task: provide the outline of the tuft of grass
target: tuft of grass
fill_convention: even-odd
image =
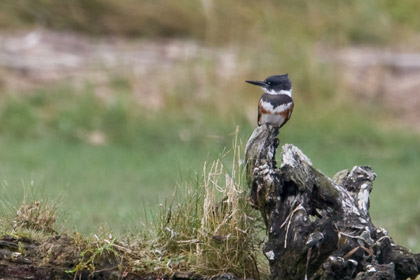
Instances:
[[[47,233],[56,233],[55,226],[57,219],[57,205],[40,200],[32,201],[27,201],[27,198],[25,197],[19,209],[17,209],[15,218],[12,220],[14,230],[18,231],[22,229],[26,229],[46,232]]]
[[[117,238],[110,234],[106,237],[101,238],[94,234],[95,239],[85,240],[78,233],[74,233],[73,238],[74,243],[81,251],[79,257],[79,261],[73,269],[65,271],[66,273],[73,274],[75,279],[84,271],[95,272],[97,269],[96,265],[99,265],[105,263],[115,263],[117,259],[122,260],[124,251],[123,248],[127,252],[131,252],[131,249],[126,249],[122,246],[118,245]]]
[[[26,236],[46,237],[52,234],[55,234],[62,229],[63,223],[63,214],[60,210],[60,200],[51,200],[44,195],[42,191],[38,192],[32,181],[29,189],[25,189],[22,200],[18,203],[16,199],[11,198],[10,194],[3,196],[0,202],[1,206],[2,220],[0,231],[7,232],[12,235],[18,234],[18,235],[22,234]]]
[[[168,205],[162,205],[161,210],[154,221],[154,232],[157,237],[152,243],[152,248],[162,256],[162,262],[159,267],[170,272],[181,270],[193,271],[205,275],[215,275],[221,273],[231,273],[240,277],[247,278],[260,279],[260,251],[261,240],[259,236],[259,231],[261,222],[259,213],[251,207],[245,185],[242,180],[243,174],[239,165],[241,150],[236,138],[232,152],[233,156],[228,167],[223,163],[227,154],[222,155],[222,158],[204,166],[201,178],[192,186],[185,186],[182,198],[174,201]]]

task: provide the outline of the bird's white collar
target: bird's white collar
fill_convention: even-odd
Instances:
[[[291,97],[292,95],[292,89],[289,90],[291,91],[285,90],[276,91],[272,89],[273,90],[268,90],[267,88],[261,87],[264,92],[268,94],[276,95],[283,94],[287,95]]]

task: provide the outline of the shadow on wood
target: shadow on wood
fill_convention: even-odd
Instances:
[[[338,172],[332,180],[313,167],[311,161],[295,146],[287,144],[282,147],[281,164],[278,169],[275,159],[276,150],[279,144],[277,137],[278,129],[265,125],[255,129],[246,146],[245,155],[248,182],[251,188],[250,194],[252,203],[260,210],[266,224],[268,239],[264,247],[264,253],[269,261],[270,267],[271,279],[361,279],[400,279],[415,278],[420,272],[420,254],[413,254],[405,248],[394,243],[385,229],[374,227],[369,212],[369,197],[376,175],[369,166],[356,166],[351,169]]]

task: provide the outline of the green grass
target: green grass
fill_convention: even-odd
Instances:
[[[160,135],[144,135],[133,144],[128,147],[119,145],[101,146],[95,146],[85,143],[75,143],[59,137],[52,137],[21,140],[10,138],[0,138],[0,146],[4,151],[0,157],[0,178],[7,182],[7,186],[1,189],[0,193],[17,192],[22,196],[23,185],[33,180],[37,187],[41,187],[45,193],[55,198],[62,197],[63,205],[69,214],[68,226],[75,225],[77,230],[84,232],[94,232],[100,224],[107,224],[117,232],[123,232],[133,221],[138,222],[143,215],[143,207],[155,207],[164,198],[171,195],[175,186],[184,179],[192,177],[198,166],[202,166],[204,158],[216,158],[226,145],[222,143],[214,143],[213,138],[205,138],[201,141],[193,144],[180,140],[178,135],[174,134],[174,141],[159,139]],[[155,122],[155,126],[170,125],[163,122]],[[168,137],[162,134],[163,138]]]
[[[241,125],[239,137],[245,143],[255,126],[242,115],[235,115],[226,121],[222,115],[209,118],[207,111],[192,118],[187,115],[170,110],[167,114],[157,113],[146,119],[139,113],[133,112],[130,101],[120,106],[118,116],[130,115],[130,121],[119,126],[107,121],[115,112],[115,108],[102,103],[97,97],[61,93],[61,91],[36,92],[31,98],[9,100],[0,123],[0,130],[7,131],[0,138],[0,179],[5,182],[0,190],[1,197],[11,192],[17,197],[23,197],[24,185],[27,189],[31,181],[36,182],[31,188],[40,188],[44,194],[54,199],[61,198],[68,228],[73,228],[83,233],[95,232],[101,225],[116,233],[122,234],[136,227],[166,199],[173,194],[175,186],[194,179],[205,161],[218,158],[225,148],[230,146],[233,131],[237,123]],[[312,159],[315,166],[331,177],[340,170],[357,165],[371,165],[378,175],[371,198],[373,218],[377,225],[386,227],[399,243],[406,244],[415,249],[420,247],[416,238],[420,229],[414,222],[420,215],[416,193],[420,179],[418,169],[420,154],[419,136],[401,129],[381,128],[379,119],[385,114],[381,110],[370,114],[365,108],[353,113],[350,107],[340,105],[317,117],[307,112],[316,112],[316,107],[298,103],[292,119],[280,132],[281,143],[294,143]],[[104,145],[91,144],[83,135],[89,129],[103,131],[107,141]],[[22,121],[16,122],[20,116],[25,119],[30,114],[33,122]],[[65,114],[67,127],[57,124],[61,121]],[[48,100],[41,101],[42,97],[48,93]],[[44,113],[53,107],[55,112]],[[61,99],[56,98],[53,94],[60,94]],[[85,106],[96,110],[84,110]]]
[[[205,159],[210,150],[209,143],[203,143],[203,151],[190,151],[188,144],[171,146],[158,151],[152,151],[160,148],[155,146],[153,140],[147,143],[140,143],[132,148],[118,147],[93,147],[87,144],[80,143],[76,144],[63,142],[59,139],[37,139],[26,142],[1,139],[0,145],[5,151],[1,156],[1,170],[0,177],[7,182],[8,187],[2,189],[2,192],[17,191],[22,195],[22,181],[27,183],[34,179],[37,186],[43,188],[45,193],[56,198],[62,196],[65,209],[70,213],[69,225],[76,225],[78,230],[85,232],[93,232],[99,224],[107,223],[121,233],[125,224],[138,219],[138,215],[143,213],[143,203],[147,207],[157,205],[161,199],[171,194],[177,183],[184,177],[192,176],[195,168],[201,164],[200,159]]]

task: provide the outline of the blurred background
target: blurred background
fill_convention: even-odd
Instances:
[[[64,1],[42,0],[2,0],[0,6],[0,194],[1,201],[21,200],[25,191],[62,202],[67,227],[86,233],[96,232],[101,225],[119,234],[135,227],[163,201],[171,196],[176,186],[197,178],[205,161],[216,159],[231,146],[235,129],[239,125],[239,138],[245,143],[256,126],[257,104],[261,90],[243,82],[247,79],[263,80],[269,75],[289,73],[293,83],[295,108],[292,118],[279,134],[282,143],[293,143],[312,159],[315,166],[330,176],[355,165],[371,165],[378,175],[371,197],[371,213],[376,225],[387,228],[394,241],[420,251],[420,32],[420,2],[416,0],[343,1],[327,0],[298,1],[148,0],[80,0]]]

